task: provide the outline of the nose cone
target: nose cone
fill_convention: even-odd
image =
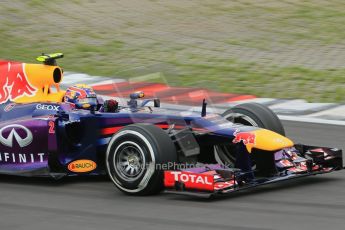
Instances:
[[[290,147],[294,146],[294,143],[289,139],[279,134],[269,130],[263,129],[258,129],[260,130],[251,131],[249,132],[251,137],[250,139],[246,138],[252,141],[243,141],[249,153],[251,153],[253,148],[259,149],[267,151],[276,151],[281,149]],[[241,133],[236,134],[241,136]],[[244,140],[243,138],[240,139]]]

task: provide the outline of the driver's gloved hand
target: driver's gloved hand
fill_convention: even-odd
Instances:
[[[103,112],[117,112],[118,108],[118,103],[117,101],[113,99],[108,99],[110,100],[105,100],[103,104]]]

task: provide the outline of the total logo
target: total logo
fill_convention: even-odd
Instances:
[[[165,171],[164,174],[164,185],[167,187],[174,187],[177,181],[178,182],[182,182],[186,188],[197,189],[207,190],[212,191],[214,190],[214,176],[209,174],[198,174],[189,172],[175,171]]]
[[[33,140],[33,136],[30,130],[24,126],[16,124],[11,124],[13,125],[8,125],[1,128],[0,131],[0,143],[4,145],[9,147],[13,147],[15,142],[22,148],[27,146],[31,144]],[[5,131],[9,131],[9,133],[7,137],[3,135]],[[19,135],[20,132],[24,136]]]
[[[41,104],[37,104],[36,107],[36,109],[41,110],[47,110],[58,111],[60,107],[59,105],[53,105]]]
[[[180,181],[186,183],[186,182],[197,183],[212,185],[212,183],[208,181],[208,177],[204,177],[201,175],[186,173],[184,173],[176,171],[172,171],[171,174],[174,175],[174,180],[176,181]]]
[[[72,162],[68,164],[68,170],[74,172],[78,173],[89,172],[95,169],[96,169],[97,165],[94,161],[85,159],[80,159],[82,160],[77,160]]]

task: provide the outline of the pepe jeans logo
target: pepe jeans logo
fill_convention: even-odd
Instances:
[[[6,105],[4,109],[5,112],[9,112],[11,110],[15,107],[15,104],[13,103],[9,103],[11,104]]]
[[[8,125],[0,129],[0,143],[1,143],[6,146],[11,147],[13,147],[14,142],[14,138],[18,145],[22,148],[29,145],[33,140],[33,136],[30,130],[27,128],[21,125],[15,124],[11,125]],[[25,136],[23,137],[21,137],[18,133],[19,130],[23,130],[25,132]],[[6,137],[4,137],[3,132],[7,130],[11,130],[8,136]]]

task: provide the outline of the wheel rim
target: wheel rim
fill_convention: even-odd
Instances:
[[[221,163],[230,167],[234,167],[236,158],[229,148],[228,146],[214,145],[214,150],[215,158],[220,160],[219,164],[220,163]],[[231,122],[235,123],[239,123],[245,125],[257,127],[259,127],[259,125],[253,119],[246,115],[239,113],[230,113],[226,115],[225,114],[224,118]],[[255,163],[253,163],[252,168],[252,169],[256,169]]]
[[[215,145],[214,148],[214,152],[216,160],[220,163],[226,166],[231,168],[235,167],[235,158],[227,146]]]
[[[231,122],[235,123],[239,123],[245,125],[253,126],[255,127],[259,127],[259,126],[253,119],[246,115],[238,113],[230,113],[226,115],[225,114],[224,118]]]
[[[230,168],[234,168],[235,166],[236,158],[229,148],[228,146],[215,145],[214,148],[214,152],[215,158],[217,162],[226,166]],[[251,165],[252,170],[254,170],[256,169],[256,165],[254,161],[252,161],[252,167]]]
[[[141,147],[135,143],[131,141],[127,141],[122,143],[116,148],[113,161],[115,166],[115,170],[120,178],[127,181],[133,181],[138,179],[142,175],[145,170],[144,165],[145,167],[145,158],[144,153]]]

